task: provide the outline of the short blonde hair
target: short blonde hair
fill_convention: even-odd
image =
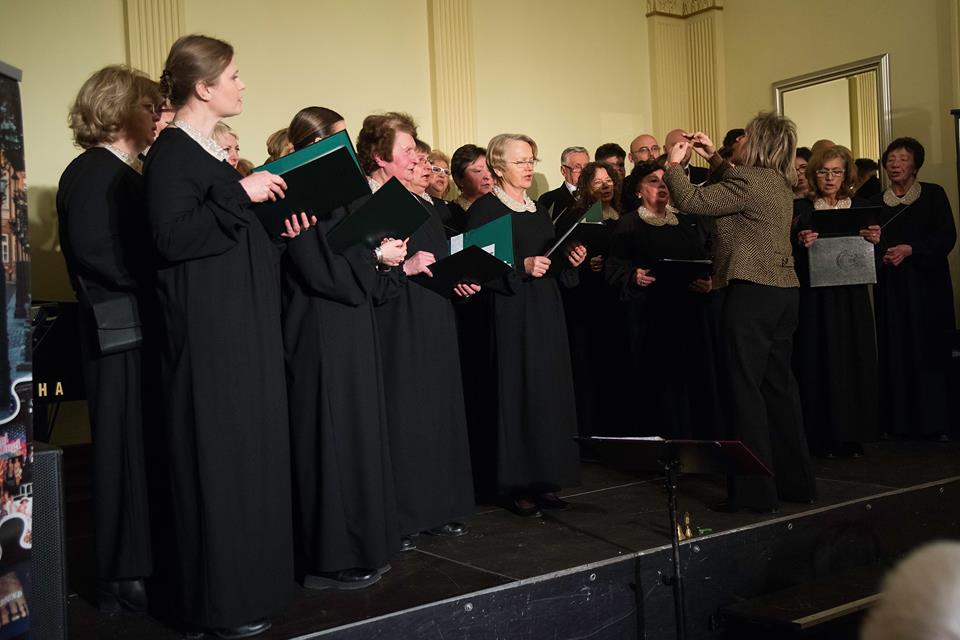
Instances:
[[[124,65],[111,65],[97,71],[88,78],[81,87],[69,112],[68,125],[73,132],[75,144],[85,149],[115,140],[140,106],[140,100],[146,97],[157,107],[163,102],[158,85],[141,72]]]
[[[853,195],[858,173],[851,151],[842,145],[823,147],[813,154],[808,162],[805,173],[813,196],[820,196],[816,179],[816,173],[828,160],[839,159],[844,162],[845,170],[843,181],[838,192],[838,198],[849,197]]]
[[[231,127],[222,121],[218,121],[214,128],[212,137],[219,142],[222,137],[226,135],[230,135],[234,137],[239,144],[239,136]]]
[[[796,154],[797,140],[796,126],[791,119],[770,112],[761,112],[745,126],[746,141],[740,153],[739,164],[745,166],[770,168],[778,172],[789,186],[795,186],[797,177],[794,160]]]
[[[502,184],[502,178],[497,173],[498,169],[502,170],[505,166],[505,148],[508,143],[514,141],[527,142],[530,146],[535,160],[538,160],[537,156],[538,150],[536,142],[530,137],[524,134],[513,134],[505,133],[493,137],[488,143],[486,158],[488,167],[493,177],[497,184]]]
[[[450,158],[446,154],[439,150],[435,149],[429,153],[427,158],[430,163],[434,165],[437,161],[441,161],[447,164],[448,169],[450,166]]]

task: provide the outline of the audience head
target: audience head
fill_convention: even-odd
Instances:
[[[391,112],[383,114],[370,115],[365,118],[357,138],[356,151],[361,167],[368,176],[381,171],[384,178],[397,177],[401,182],[408,183],[412,180],[417,161],[416,150],[417,127],[411,116],[403,113]]]
[[[293,151],[293,147],[288,138],[288,128],[284,128],[275,132],[268,137],[266,144],[268,154],[267,163],[276,160],[288,154]]]
[[[820,139],[813,144],[811,148],[811,153],[815,154],[823,149],[831,147],[835,145],[834,141],[827,139]]]
[[[798,197],[805,197],[810,192],[810,184],[807,179],[806,172],[807,167],[812,155],[811,150],[806,147],[798,147],[794,159],[794,166],[797,173],[797,182],[793,190]]]
[[[641,162],[655,159],[660,155],[661,151],[660,147],[656,139],[652,135],[646,134],[641,134],[634,139],[630,145],[629,156],[632,164],[636,165]]]
[[[671,148],[679,142],[686,139],[686,132],[682,129],[673,129],[666,135],[663,152],[668,153]],[[683,160],[683,164],[687,165],[691,158],[693,151],[692,144],[688,149]]]
[[[850,150],[840,144],[822,149],[817,153],[813,154],[806,168],[806,178],[811,187],[812,195],[819,197],[835,198],[839,199],[852,196],[857,177],[857,173]]]
[[[430,164],[431,170],[430,182],[427,188],[427,192],[430,197],[444,199],[449,191],[450,177],[451,173],[450,168],[450,159],[442,151],[434,150],[428,154],[427,160]]]
[[[619,209],[620,195],[622,183],[616,170],[608,164],[597,162],[591,162],[584,167],[580,175],[575,197],[576,207],[586,209],[595,202],[600,201],[603,208]]]
[[[84,149],[115,142],[122,138],[127,139],[135,152],[141,152],[152,144],[156,136],[159,111],[162,101],[158,85],[144,74],[128,67],[115,65],[106,67],[94,73],[82,85],[69,112],[68,121],[76,144]]]
[[[164,95],[168,98],[173,108],[179,109],[189,104],[204,108],[218,117],[226,117],[238,114],[242,111],[242,93],[245,86],[238,76],[233,47],[224,41],[200,35],[187,35],[176,40],[170,49],[160,81]]]
[[[924,162],[925,156],[925,150],[921,143],[912,137],[902,137],[894,140],[889,144],[882,156],[882,164],[891,182],[895,184],[910,185],[915,181],[918,173]]]
[[[765,112],[759,114],[746,125],[744,134],[734,145],[733,162],[740,166],[769,168],[777,171],[792,188],[796,183],[796,170],[794,164],[797,137],[795,124],[789,119],[771,112]]]
[[[528,189],[532,183],[535,164],[538,160],[537,155],[538,148],[534,140],[525,134],[500,134],[491,139],[487,147],[487,165],[497,185],[507,191],[519,192]]]
[[[227,154],[227,161],[232,167],[237,168],[239,160],[239,142],[238,135],[228,125],[219,120],[215,125],[212,137]]]
[[[745,134],[745,130],[741,128],[735,128],[728,131],[725,135],[722,142],[722,146],[728,148],[732,148],[735,143],[740,138]]]
[[[651,160],[639,163],[632,173],[637,178],[637,193],[643,207],[651,211],[663,212],[669,200],[669,192],[663,179],[663,165],[659,162]]]
[[[311,106],[300,110],[293,118],[286,130],[282,130],[292,146],[292,150],[299,150],[309,145],[346,129],[345,120],[340,114],[328,108],[317,106]],[[268,139],[268,152],[270,143]]]
[[[928,544],[912,552],[885,576],[879,601],[869,612],[861,629],[861,640],[960,640],[960,608],[956,607],[960,599],[960,542],[942,541]]]
[[[582,170],[590,161],[588,152],[584,147],[578,146],[573,146],[565,148],[561,155],[561,172],[566,183],[577,187]]]
[[[494,184],[493,178],[486,161],[486,149],[472,144],[460,146],[454,153],[451,160],[451,173],[453,179],[464,199],[470,202],[491,191]]]
[[[615,143],[606,143],[599,146],[595,151],[594,158],[595,162],[602,162],[613,166],[622,181],[625,176],[625,163],[626,153],[621,146]]]

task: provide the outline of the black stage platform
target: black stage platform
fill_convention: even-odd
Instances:
[[[673,638],[672,592],[659,578],[671,570],[664,488],[656,477],[636,478],[593,464],[584,464],[581,487],[563,494],[574,506],[565,512],[549,512],[541,519],[522,519],[498,508],[480,507],[471,521],[472,533],[457,540],[419,536],[417,550],[393,558],[391,571],[370,589],[351,593],[297,591],[296,599],[276,620],[266,638],[514,639]],[[874,567],[878,574],[911,548],[931,539],[960,537],[960,443],[886,442],[868,446],[865,458],[817,461],[819,500],[815,505],[784,504],[776,515],[716,513],[705,508],[725,497],[721,479],[687,476],[680,479],[680,510],[691,513],[693,526],[713,530],[682,544],[681,553],[686,579],[689,638],[741,637],[715,616],[720,607],[855,568]],[[91,579],[92,542],[88,515],[89,495],[83,488],[83,451],[67,451],[68,535],[72,592],[69,603],[71,639],[174,639],[182,636],[148,615],[100,616],[86,597]],[[850,630],[834,628],[828,637],[855,637]]]

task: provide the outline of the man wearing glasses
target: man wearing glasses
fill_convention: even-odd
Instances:
[[[641,134],[632,141],[629,148],[629,157],[634,169],[639,163],[658,159],[661,153],[661,148],[655,137],[649,134]],[[625,178],[621,194],[621,211],[633,211],[639,208],[640,200],[637,194],[638,179],[632,172]]]
[[[561,165],[560,170],[565,183],[556,189],[544,193],[538,200],[538,204],[549,212],[553,220],[573,205],[577,182],[583,169],[589,162],[589,154],[585,148],[580,146],[574,146],[564,149],[561,155]]]

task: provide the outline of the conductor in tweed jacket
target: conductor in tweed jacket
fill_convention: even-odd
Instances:
[[[721,370],[728,395],[730,436],[743,441],[774,474],[775,478],[753,477],[730,477],[726,510],[774,511],[780,501],[812,502],[816,497],[813,467],[805,439],[797,384],[791,370],[792,338],[798,322],[798,281],[794,269],[790,236],[796,175],[793,163],[796,146],[796,129],[791,120],[769,113],[759,115],[746,126],[744,135],[734,146],[732,163],[722,160],[708,137],[703,132],[690,135],[670,150],[664,178],[676,206],[686,213],[715,217],[717,229],[714,266],[714,287],[726,287],[721,319]],[[681,165],[690,146],[714,166],[716,183],[700,187],[692,186]]]

